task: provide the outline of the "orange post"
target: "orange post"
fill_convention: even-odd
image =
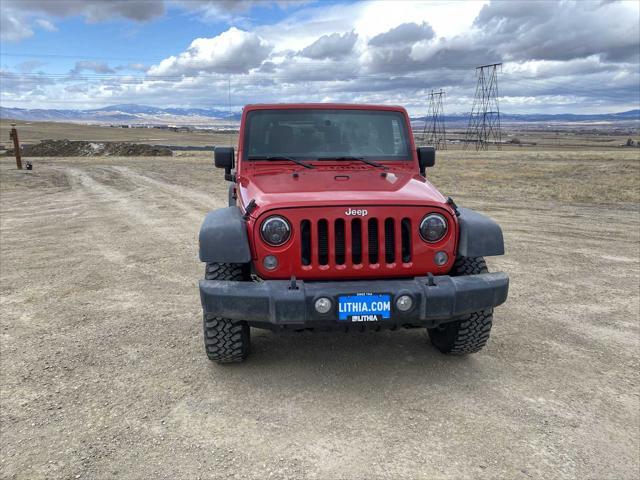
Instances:
[[[13,141],[16,160],[17,169],[22,170],[22,163],[20,146],[18,137],[18,133],[15,127],[15,124],[12,124],[12,128],[10,132],[10,137]]]

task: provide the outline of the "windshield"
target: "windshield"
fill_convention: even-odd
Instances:
[[[248,113],[245,129],[244,159],[259,160],[269,157],[285,156],[297,159],[328,160],[349,157],[383,160],[411,160],[405,116],[400,112],[377,110],[286,109],[281,110],[256,110]]]

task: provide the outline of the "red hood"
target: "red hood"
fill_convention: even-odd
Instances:
[[[258,207],[251,216],[258,216],[263,209],[341,205],[410,205],[443,206],[446,202],[446,198],[429,182],[419,175],[404,171],[388,170],[384,173],[379,170],[352,168],[352,169],[294,170],[283,172],[273,172],[257,173],[240,179],[240,196],[244,205],[254,199]]]

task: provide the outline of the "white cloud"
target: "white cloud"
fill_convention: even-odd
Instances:
[[[484,5],[488,3],[488,0],[468,1],[444,1],[440,0],[430,1],[397,0],[388,2],[379,2],[375,1],[363,3],[359,12],[353,21],[356,32],[362,36],[371,38],[379,34],[405,23],[428,23],[433,29],[437,37],[451,37],[463,33],[469,28]]]
[[[87,21],[94,22],[104,21],[114,18],[124,18],[136,21],[145,21],[162,15],[165,11],[164,2],[160,1],[132,0],[9,0],[3,0],[3,7],[28,14],[45,14],[60,18],[79,15],[84,17]]]
[[[351,53],[358,37],[353,31],[344,34],[334,33],[327,35],[323,35],[311,44],[301,50],[300,55],[308,58],[317,59],[337,59],[345,57]]]
[[[33,36],[33,30],[25,23],[25,19],[19,14],[8,9],[0,9],[0,39],[4,41],[17,42],[29,37]]]
[[[522,2],[494,2],[483,7],[474,23],[474,30],[471,35],[474,42],[486,47],[493,46],[508,60],[567,60],[586,57],[597,54],[616,60],[622,60],[633,57],[637,60],[640,55],[640,2],[604,2],[580,1],[546,2],[543,9],[538,1]]]
[[[330,35],[336,32],[348,32],[354,29],[354,20],[361,10],[363,4],[357,3],[353,4],[343,4],[318,7],[309,7],[293,12],[282,20],[274,24],[256,26],[255,32],[267,39],[273,44],[276,51],[298,51],[314,42],[323,35]]]
[[[34,23],[39,27],[44,30],[49,32],[53,32],[58,31],[58,29],[53,23],[48,20],[41,18],[37,19],[36,19]]]
[[[163,60],[157,65],[152,66],[148,72],[151,76],[196,74],[200,72],[239,73],[246,73],[249,69],[259,67],[272,50],[271,46],[257,34],[248,32],[233,27],[213,38],[199,38],[194,40],[186,51],[176,56],[172,56]]]
[[[373,46],[410,45],[420,41],[431,40],[435,35],[433,28],[426,22],[419,24],[412,22],[410,23],[404,23],[397,26],[384,33],[380,33],[368,41],[369,45]]]
[[[99,61],[78,61],[70,72],[72,75],[79,74],[84,71],[91,71],[95,73],[102,74],[106,74],[115,73],[115,70],[109,67],[107,63]]]
[[[295,8],[307,2],[307,0],[168,0],[167,3],[172,6],[176,6],[194,14],[202,21],[213,24],[220,23],[237,26],[246,26],[251,25],[251,20],[248,15],[253,8],[257,6],[264,7],[277,7],[281,9]]]
[[[146,64],[138,62],[134,62],[120,67],[120,69],[132,70],[134,71],[143,72],[147,72],[149,68]]]

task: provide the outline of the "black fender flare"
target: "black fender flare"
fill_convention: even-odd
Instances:
[[[207,214],[201,227],[199,235],[199,257],[202,262],[213,263],[249,263],[252,258],[249,243],[246,223],[240,210],[236,205],[211,211]]]
[[[504,242],[501,227],[492,219],[471,209],[458,207],[459,217],[458,215],[459,230],[458,255],[466,257],[495,256],[504,254]]]

